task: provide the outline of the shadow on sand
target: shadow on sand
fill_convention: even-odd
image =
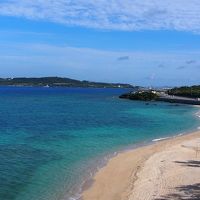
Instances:
[[[175,163],[180,164],[183,166],[194,167],[200,167],[200,161],[194,160],[189,160],[187,161],[174,161]]]
[[[178,191],[175,193],[164,196],[160,198],[154,199],[157,200],[200,200],[200,183],[196,184],[190,185],[185,185],[174,188]]]
[[[183,185],[175,188],[176,192],[171,194],[165,195],[167,196],[162,196],[161,198],[157,198],[154,200],[200,200],[200,183],[196,184],[190,185]],[[173,162],[181,165],[185,167],[200,167],[200,161],[194,160],[190,160],[186,161],[175,161]]]

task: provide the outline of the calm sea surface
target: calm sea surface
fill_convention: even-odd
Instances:
[[[151,141],[156,138],[160,138],[175,135],[195,129],[199,126],[199,120],[196,116],[197,108],[186,106],[176,106],[166,103],[151,103],[147,105],[143,102],[138,102],[119,99],[118,95],[128,90],[122,89],[113,89],[45,88],[0,87],[0,200],[53,200],[74,199],[78,193],[81,185],[92,173],[105,157],[125,148]]]

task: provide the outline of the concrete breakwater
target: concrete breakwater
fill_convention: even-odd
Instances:
[[[186,98],[177,96],[173,96],[167,95],[166,96],[162,96],[158,97],[158,99],[156,100],[160,101],[174,103],[188,104],[193,105],[200,105],[200,100],[198,97],[197,99],[191,98]]]

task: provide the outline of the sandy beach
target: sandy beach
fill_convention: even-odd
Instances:
[[[126,152],[120,153],[115,157],[109,160],[106,166],[96,173],[94,177],[94,181],[91,187],[84,191],[82,196],[83,200],[150,200],[185,199],[189,200],[196,199],[200,199],[200,131],[197,131],[190,134],[184,135],[161,141],[156,142],[148,146],[142,147],[132,150]]]

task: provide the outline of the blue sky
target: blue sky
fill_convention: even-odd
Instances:
[[[25,76],[29,77],[38,76],[58,76],[75,78],[83,80],[87,80],[113,82],[126,82],[137,85],[155,86],[168,85],[185,85],[200,84],[200,5],[200,1],[196,0],[167,0],[163,1],[157,0],[152,1],[148,0],[138,1],[140,0],[115,0],[111,1],[99,0],[78,0],[74,2],[66,0],[0,0],[0,77],[17,77]]]

